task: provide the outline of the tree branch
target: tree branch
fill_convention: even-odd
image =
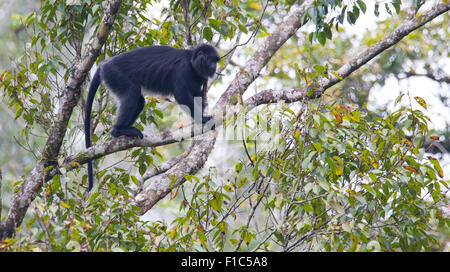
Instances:
[[[209,131],[209,132],[199,137],[194,142],[191,152],[180,162],[163,174],[153,179],[151,183],[140,193],[135,198],[136,203],[140,208],[140,214],[143,214],[153,207],[156,203],[167,195],[172,189],[181,185],[185,180],[185,175],[194,174],[202,168],[215,144],[216,136],[215,131]]]
[[[264,42],[231,83],[214,108],[216,113],[223,110],[229,104],[236,104],[238,100],[232,98],[242,95],[253,81],[258,77],[261,70],[276,52],[296,31],[301,25],[300,19],[302,14],[312,6],[313,0],[304,2],[298,9],[293,11]],[[144,213],[171,191],[171,189],[182,184],[186,173],[193,174],[203,167],[214,145],[216,137],[215,132],[208,132],[195,140],[192,150],[184,159],[152,182],[149,187],[136,196],[136,202],[141,208],[141,213]],[[416,29],[449,10],[450,5],[439,4],[421,16],[403,22],[391,34],[363,52],[357,57],[337,71],[339,76],[323,80],[314,92],[314,97],[319,96],[322,92],[344,79],[357,69]],[[195,135],[193,129],[198,129],[200,125],[192,125],[189,130],[179,129],[146,136],[143,140],[121,137],[89,148],[86,152],[82,152],[74,156],[66,158],[61,166],[71,169],[90,160],[125,149],[138,146],[153,146],[162,145],[184,140]],[[48,180],[52,175],[57,174],[57,169],[45,172],[43,171],[54,156],[55,152],[44,152],[49,156],[37,165],[30,176],[16,196],[6,222],[0,230],[11,230],[10,225],[20,225],[26,210],[44,181]],[[259,93],[245,101],[248,110],[262,104],[283,100],[290,102],[298,101],[305,97],[309,89],[299,88],[286,91],[279,91],[267,90]],[[79,77],[72,77],[67,86],[67,90],[75,92],[79,87],[76,78],[84,80],[83,73],[80,69],[77,69]],[[92,65],[85,57],[80,67]],[[23,211],[23,215],[14,215],[15,210]],[[236,106],[231,112],[238,111]],[[54,134],[60,131],[55,128]],[[13,235],[10,231],[6,235]]]
[[[29,206],[36,196],[39,190],[45,182],[51,178],[52,171],[47,170],[57,167],[57,160],[60,150],[73,109],[78,103],[81,93],[80,85],[81,86],[100,53],[100,51],[106,40],[112,27],[116,14],[119,12],[122,0],[111,0],[100,25],[97,32],[96,38],[91,42],[88,52],[78,65],[75,67],[67,81],[57,117],[57,120],[51,130],[40,160],[31,172],[27,179],[25,179],[19,191],[15,195],[7,217],[5,221],[0,227],[0,240],[13,235],[16,229],[21,223]]]
[[[193,44],[191,36],[190,17],[189,14],[189,0],[182,0],[183,7],[184,11],[184,15],[186,32],[186,40],[187,44],[191,49],[193,46]]]
[[[301,20],[301,15],[309,9],[313,4],[313,0],[306,0],[299,8],[291,12],[286,18],[264,42],[240,72],[236,76],[214,107],[216,113],[221,111],[230,103],[235,105],[235,101],[230,101],[232,97],[242,94],[254,80],[258,77],[260,72],[275,53],[302,25]],[[140,213],[143,214],[156,204],[161,199],[165,197],[172,189],[182,184],[185,180],[185,174],[193,174],[202,168],[208,157],[214,145],[216,138],[216,133],[210,131],[196,139],[192,151],[184,160],[152,182],[144,191],[137,195],[135,199],[137,204],[141,209]]]
[[[262,104],[273,103],[282,100],[288,103],[299,101],[305,98],[309,90],[313,89],[314,91],[310,98],[314,98],[320,96],[325,90],[338,83],[347,77],[353,72],[387,49],[395,44],[412,32],[438,16],[450,10],[450,4],[439,4],[422,15],[402,22],[393,32],[372,46],[365,50],[355,58],[350,61],[339,69],[338,68],[337,74],[341,77],[339,78],[333,75],[331,80],[323,79],[319,86],[311,86],[307,88],[298,88],[285,91],[264,90],[256,94],[245,101],[247,110],[250,110],[257,106]]]
[[[331,80],[324,80],[321,85],[304,88],[298,88],[286,91],[265,90],[256,94],[244,102],[247,111],[248,111],[261,104],[273,103],[282,100],[288,103],[299,101],[306,98],[308,92],[311,88],[315,88],[311,98],[318,97],[328,88],[336,84],[348,76],[354,71],[382,52],[379,48],[388,48],[419,27],[424,24],[424,21],[414,18],[402,23],[402,24],[388,36],[366,50],[347,64],[343,65],[337,72],[343,76],[340,79],[336,77]],[[87,150],[76,155],[67,158],[62,166],[72,169],[78,164],[83,164],[90,160],[133,147],[153,147],[182,141],[195,135],[200,134],[195,132],[201,131],[201,125],[193,125],[189,127],[162,132],[157,134],[147,135],[142,140],[123,137],[114,139],[104,143],[95,145]],[[235,95],[240,95],[251,83],[251,79],[250,74],[256,77],[272,55],[266,55],[264,50],[260,49],[254,55],[237,75],[214,108],[214,115],[216,116],[217,126],[221,121],[217,116],[221,115],[224,108],[228,103],[225,103],[225,97],[232,97],[231,92]],[[428,21],[449,9],[447,5],[439,5],[423,15],[422,18],[427,18]],[[278,39],[269,37],[261,48],[278,48],[282,45],[275,45],[269,44]],[[241,109],[240,105],[226,108],[227,115],[238,113]],[[286,25],[281,25],[274,33],[274,35],[280,35],[281,29],[286,29]],[[300,9],[293,12],[299,19],[301,15],[300,10],[307,10],[307,8]],[[285,20],[299,26],[296,21],[289,17]],[[149,193],[154,200],[156,198],[146,190],[140,194],[142,199],[142,194]],[[167,192],[165,187],[161,192]],[[291,34],[296,32],[290,29]],[[416,22],[414,25],[410,22]]]
[[[403,73],[407,78],[410,77],[427,77],[437,82],[441,83],[445,83],[449,84],[450,82],[450,77],[446,75],[442,76],[437,76],[430,72],[423,74],[412,72],[403,72]]]
[[[449,10],[450,5],[444,5],[442,4],[435,7],[421,16],[406,21],[399,25],[396,30],[378,43],[366,50],[348,64],[341,67],[338,71],[340,78],[336,77],[330,80],[325,80],[318,86],[312,86],[308,88],[301,88],[290,90],[286,92],[269,90],[256,94],[245,102],[249,110],[263,103],[270,103],[281,99],[290,102],[298,101],[305,98],[310,89],[315,88],[312,97],[317,97],[327,89],[346,78],[354,71],[391,46],[395,44],[410,33],[439,15],[444,13]],[[230,101],[233,96],[238,95],[242,95],[251,83],[259,74],[259,72],[283,43],[301,26],[299,22],[295,20],[295,15],[299,19],[301,14],[313,3],[304,2],[302,6],[291,14],[284,23],[280,25],[248,62],[231,83],[227,90],[221,97],[215,107],[216,111],[225,107],[229,102],[235,105],[236,101]],[[141,209],[141,215],[148,210],[161,199],[169,193],[171,189],[182,184],[186,173],[194,173],[200,169],[206,161],[209,153],[212,148],[215,141],[215,134],[208,133],[198,141],[206,150],[198,149],[190,154],[193,156],[186,157],[183,164],[181,164],[173,171],[168,172],[140,194],[136,198],[137,204]],[[235,108],[231,111],[233,112],[238,109]],[[287,36],[282,34],[291,33]],[[189,163],[194,164],[196,166],[189,165]],[[290,25],[285,25],[290,22]]]
[[[382,52],[398,42],[410,33],[424,25],[438,16],[449,11],[450,7],[450,4],[445,4],[441,3],[438,4],[428,11],[419,16],[407,20],[403,22],[390,34],[362,53],[352,61],[341,67],[337,72],[340,78],[344,78],[348,76],[363,65]],[[323,80],[320,85],[322,86],[324,90],[337,83],[342,80],[335,76],[330,79]]]
[[[290,13],[278,27],[266,39],[254,54],[247,62],[243,68],[236,76],[227,89],[222,95],[216,105],[216,107],[224,108],[228,103],[235,104],[238,100],[232,100],[233,97],[240,96],[246,91],[248,87],[259,75],[259,73],[277,51],[302,25],[301,17],[309,8],[313,6],[313,0],[305,0],[299,8],[292,11]],[[306,19],[305,21],[302,23],[306,23]]]
[[[146,172],[139,180],[139,188],[137,192],[138,193],[139,193],[143,190],[145,181],[155,176],[165,172],[172,168],[173,167],[191,153],[193,145],[194,145],[194,141],[192,141],[187,149],[181,154],[167,161],[166,161],[155,167]]]

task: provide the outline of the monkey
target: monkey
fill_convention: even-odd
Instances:
[[[207,123],[213,117],[204,115],[205,104],[203,98],[200,106],[194,98],[202,96],[207,84],[207,80],[215,74],[217,63],[221,60],[216,48],[208,44],[202,44],[192,49],[178,49],[168,46],[150,46],[138,48],[109,58],[100,63],[92,79],[89,89],[86,103],[85,124],[85,140],[86,148],[91,147],[90,132],[91,114],[94,97],[100,84],[103,83],[118,101],[119,105],[115,123],[110,133],[114,137],[127,136],[143,139],[143,133],[133,125],[144,108],[145,101],[142,92],[165,96],[173,95],[178,104],[186,106],[195,122]],[[93,182],[92,160],[88,164],[88,190],[92,190]],[[194,106],[201,107],[201,120],[194,120]]]

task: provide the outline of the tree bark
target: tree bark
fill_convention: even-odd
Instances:
[[[42,154],[41,158],[28,177],[24,181],[19,191],[15,195],[11,207],[5,220],[0,227],[0,240],[10,237],[14,234],[17,227],[20,226],[28,208],[31,203],[35,198],[39,190],[46,181],[50,179],[52,175],[56,171],[48,171],[57,167],[57,160],[60,150],[67,128],[68,123],[71,117],[74,108],[78,103],[81,93],[80,87],[86,78],[89,72],[99,55],[100,51],[108,36],[114,22],[115,17],[119,13],[122,2],[121,0],[111,0],[100,25],[96,36],[90,45],[88,52],[79,64],[75,67],[68,80],[61,100],[61,106],[59,110],[57,120],[53,126],[50,134]]]

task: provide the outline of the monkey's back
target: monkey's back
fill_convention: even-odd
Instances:
[[[129,51],[106,60],[103,65],[113,66],[115,70],[126,76],[132,81],[142,86],[147,90],[157,94],[166,95],[172,94],[177,80],[181,73],[185,73],[192,70],[190,60],[192,51],[180,49],[176,49],[168,46],[147,46]]]

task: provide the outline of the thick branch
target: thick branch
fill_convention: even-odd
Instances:
[[[403,22],[390,34],[372,46],[365,50],[355,58],[344,65],[337,71],[341,78],[334,77],[329,80],[323,80],[319,86],[315,86],[314,94],[310,97],[317,97],[327,89],[338,83],[347,77],[353,72],[387,49],[395,44],[412,32],[438,16],[450,10],[450,5],[439,4],[424,14],[416,18],[412,18]],[[245,101],[246,109],[250,110],[258,105],[272,103],[282,100],[288,103],[299,101],[305,98],[309,89],[303,88],[298,88],[285,91],[263,90]]]
[[[404,72],[405,76],[408,77],[427,77],[437,82],[441,83],[445,83],[449,84],[450,82],[450,77],[446,75],[441,76],[437,76],[432,73],[420,74],[421,73],[409,72]]]
[[[234,104],[237,100],[229,101],[238,95],[242,95],[251,83],[258,77],[261,70],[280,47],[301,26],[300,21],[301,15],[312,5],[312,1],[305,1],[299,9],[292,12],[280,26],[266,40],[260,48],[237,75],[214,108],[216,113],[224,109],[228,103]],[[171,189],[183,183],[185,173],[196,173],[204,164],[215,142],[215,134],[211,132],[200,137],[196,142],[191,153],[183,160],[161,176],[140,194],[136,198],[143,214],[162,198],[169,193]],[[349,63],[341,67],[338,72],[341,78],[335,77],[329,80],[324,80],[316,90],[315,95],[336,84],[383,51],[399,41],[408,34],[439,15],[449,10],[449,5],[440,4],[421,16],[421,21],[416,18],[404,22],[390,35],[365,51]],[[66,159],[63,166],[70,168],[75,167],[74,161],[80,164],[85,163],[89,160],[132,147],[141,146],[156,146],[181,141],[194,135],[190,130],[181,129],[147,136],[143,140],[131,139],[123,137],[92,147],[85,152]],[[270,90],[259,93],[245,102],[248,110],[261,104],[284,100],[288,102],[298,101],[305,97],[307,89],[294,89],[289,91],[274,91]],[[175,179],[173,186],[168,185]]]
[[[118,151],[125,150],[132,147],[153,147],[182,141],[195,135],[193,131],[201,131],[200,125],[196,125],[194,130],[190,127],[161,132],[161,133],[150,135],[146,135],[143,140],[124,138],[119,138],[91,147],[85,152],[80,153],[72,157],[66,158],[65,162],[62,166],[72,169],[78,164],[83,164],[92,159],[98,158]],[[409,32],[400,31],[397,29],[391,34],[373,46],[369,48],[347,64],[343,65],[338,71],[344,76],[340,79],[336,78],[327,82],[326,80],[323,85],[317,86],[312,97],[317,97],[324,91],[349,76],[353,69],[348,70],[349,67],[358,68],[382,52],[378,49],[382,44],[384,48],[388,48],[398,42],[398,38],[391,38],[396,33],[402,33],[402,38],[417,28],[419,24],[417,19],[412,19],[399,25],[402,30],[406,24]],[[286,91],[279,91],[267,90],[260,92],[244,102],[247,111],[261,104],[273,103],[277,101],[283,100],[288,103],[298,101],[305,98],[308,90],[304,88],[298,88]],[[227,91],[232,90],[239,92],[244,88],[239,78],[244,78],[244,81],[248,82],[246,69],[252,71],[259,71],[267,60],[256,61],[257,56],[262,56],[259,49],[254,57],[249,62],[254,63],[253,67],[247,64],[231,83]],[[442,6],[438,6],[422,16],[426,18],[431,18],[430,14],[441,14],[449,7]],[[226,108],[226,115],[235,114],[241,110],[239,106]],[[217,115],[221,114],[223,105],[217,104],[214,113]],[[270,47],[269,45],[263,45],[264,49]],[[416,25],[408,23],[412,21],[417,23]],[[216,118],[220,125],[221,120]],[[222,101],[224,96],[229,96],[229,94],[224,94]],[[420,20],[420,25],[424,22]],[[295,11],[294,14],[300,14]],[[274,39],[268,39],[269,42]],[[351,64],[357,64],[356,66]]]
[[[411,32],[428,22],[437,16],[449,10],[449,5],[439,5],[434,8],[420,17],[420,19],[416,18],[403,22],[394,32],[373,46],[366,50],[356,58],[339,69],[338,74],[342,77],[324,81],[319,86],[315,86],[314,94],[310,97],[317,97],[327,89],[347,77],[354,71],[388,48],[396,43]],[[141,208],[141,213],[145,213],[149,209],[161,199],[169,193],[171,189],[183,183],[185,174],[195,172],[203,166],[207,158],[204,154],[209,154],[209,150],[212,149],[215,138],[208,134],[204,138],[200,137],[199,143],[205,146],[207,153],[200,149],[195,152],[191,153],[194,157],[190,156],[183,160],[186,163],[195,163],[195,167],[186,167],[190,165],[181,164],[176,170],[168,172],[140,194],[136,198],[138,206]],[[216,106],[216,113],[219,108],[224,108],[229,102],[233,104],[236,102],[230,100],[233,96],[242,94],[259,74],[259,72],[282,44],[286,41],[288,37],[279,44],[281,33],[281,28],[285,32],[291,31],[294,25],[300,26],[291,16],[285,21],[293,23],[289,27],[283,24],[274,32],[275,36],[270,36],[263,45],[250,60],[240,73],[236,77],[222,96]],[[264,91],[254,96],[246,101],[247,111],[255,107],[260,104],[273,102],[281,100],[288,102],[298,101],[304,98],[308,94],[308,89],[294,89],[286,92],[280,91]],[[297,10],[293,12],[299,19],[302,13]],[[300,10],[306,11],[305,7],[303,4]],[[168,185],[175,180],[171,187]],[[272,52],[267,55],[267,51]],[[232,112],[238,109],[234,108]]]
[[[139,189],[137,193],[140,193],[143,189],[145,181],[155,176],[165,172],[172,168],[173,167],[181,161],[187,156],[191,153],[193,145],[194,145],[194,141],[192,141],[187,149],[181,154],[169,160],[164,162],[157,166],[147,171],[139,180]]]
[[[87,150],[66,158],[61,166],[70,170],[78,166],[94,159],[97,159],[107,155],[128,149],[134,147],[153,147],[165,145],[177,142],[180,142],[193,137],[193,136],[202,134],[202,130],[203,126],[200,124],[193,124],[189,126],[166,131],[154,134],[145,134],[143,139],[124,137],[126,136],[115,138],[106,142],[97,144],[87,149]]]
[[[185,158],[163,174],[153,179],[149,186],[136,196],[136,203],[141,209],[140,213],[143,214],[150,209],[160,200],[166,196],[172,189],[181,185],[185,180],[185,175],[194,174],[202,168],[215,144],[216,134],[213,130],[197,138],[196,139],[191,151]]]
[[[309,8],[313,6],[313,0],[307,0],[297,9],[292,11],[285,19],[262,44],[254,54],[247,62],[243,68],[236,76],[219,100],[216,105],[222,108],[226,106],[229,103],[234,104],[238,101],[231,99],[237,95],[241,96],[247,89],[252,82],[258,77],[261,70],[269,61],[277,51],[302,25],[301,17]]]
[[[101,48],[105,42],[113,24],[115,16],[119,11],[122,1],[118,0],[111,0],[109,4],[98,30],[96,38],[92,42],[86,55],[76,68],[72,72],[67,82],[61,102],[61,105],[57,116],[57,120],[52,128],[48,139],[42,154],[42,157],[23,184],[14,198],[6,220],[0,227],[0,240],[13,235],[16,229],[21,223],[29,206],[36,196],[39,190],[45,182],[50,179],[51,171],[48,171],[49,167],[55,167],[60,150],[73,109],[77,105],[81,92],[80,87],[84,81],[89,71],[100,53]]]
[[[242,95],[252,82],[258,77],[260,72],[275,53],[301,26],[301,15],[309,9],[313,4],[313,0],[306,0],[299,8],[291,12],[286,18],[268,38],[263,42],[261,46],[238,74],[221,97],[214,108],[216,113],[221,111],[229,104],[235,104],[235,101],[230,101],[233,96]],[[185,180],[185,174],[189,173],[191,174],[195,173],[202,168],[208,157],[214,145],[216,138],[216,134],[212,131],[199,137],[194,145],[192,152],[181,162],[177,164],[174,168],[160,176],[156,181],[152,181],[151,185],[142,192],[136,196],[136,201],[141,210],[141,215],[147,211],[161,199],[165,197],[173,188],[182,184]]]
[[[379,54],[398,42],[410,33],[424,25],[438,16],[449,11],[450,7],[450,4],[446,4],[440,3],[420,16],[412,18],[403,22],[389,35],[362,53],[352,61],[341,67],[337,72],[342,79],[346,77]],[[331,79],[322,81],[321,85],[325,90],[340,81],[342,80],[335,76],[334,75]]]

